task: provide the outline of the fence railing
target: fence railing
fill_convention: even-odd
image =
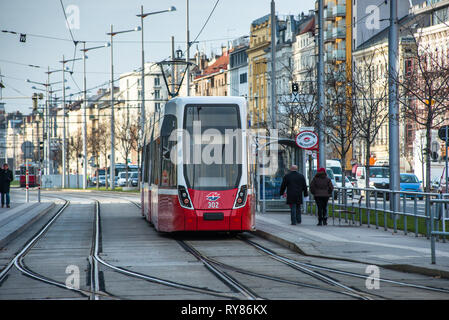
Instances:
[[[333,193],[332,197],[328,205],[328,211],[333,220],[334,225],[337,218],[340,224],[343,219],[354,224],[358,220],[359,225],[366,224],[369,228],[373,223],[376,228],[383,227],[385,231],[392,228],[394,233],[398,233],[398,229],[402,230],[406,236],[409,231],[414,229],[415,236],[422,234],[431,240],[431,263],[435,264],[436,257],[435,248],[435,242],[441,239],[444,243],[449,235],[448,229],[449,225],[449,194],[402,191],[395,191],[387,189],[363,188],[348,187],[348,188],[335,187]],[[305,205],[306,211],[312,213],[315,205],[313,200],[308,200]],[[396,204],[394,209],[393,206],[392,198],[396,198]]]
[[[400,228],[406,235],[410,231],[414,231],[415,235],[424,234],[429,240],[431,235],[431,211],[436,205],[435,200],[449,200],[449,194],[430,193],[403,191],[395,191],[387,189],[361,188],[350,187],[346,188],[336,187],[329,202],[329,213],[335,225],[335,220],[355,223],[357,219],[360,225],[367,224],[369,228],[374,224],[376,228],[383,227],[385,231],[391,227],[396,234]],[[446,232],[447,225],[446,224],[449,219],[449,205],[443,201],[443,204],[438,206],[438,218],[436,222],[435,230]],[[314,206],[314,200],[309,200],[306,204],[306,211],[311,213]],[[392,207],[392,201],[390,201],[394,196],[397,201],[396,209]],[[446,240],[445,234],[442,241]]]

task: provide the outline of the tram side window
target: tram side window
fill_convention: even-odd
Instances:
[[[161,130],[161,186],[166,187],[175,188],[177,185],[177,177],[176,164],[172,162],[170,155],[172,150],[172,149],[176,147],[176,141],[169,141],[170,136],[173,131],[177,129],[177,118],[173,115],[167,115],[164,117],[163,124]]]
[[[150,144],[146,144],[144,150],[144,161],[143,165],[144,171],[144,182],[147,183],[148,183],[149,173],[150,153]]]
[[[157,185],[159,185],[160,181],[160,151],[161,147],[160,138],[158,138],[151,142],[151,160],[152,158],[151,165],[151,183]]]

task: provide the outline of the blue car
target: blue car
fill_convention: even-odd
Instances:
[[[418,179],[415,174],[404,173],[400,173],[400,190],[402,191],[417,192],[423,192],[422,188],[421,183]],[[423,201],[423,196],[420,196],[419,199]],[[412,198],[415,196],[411,195],[407,195],[407,196]]]

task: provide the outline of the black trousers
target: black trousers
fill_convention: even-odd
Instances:
[[[315,197],[315,201],[317,205],[318,211],[318,220],[321,221],[326,221],[327,219],[327,206],[329,198],[330,197]]]

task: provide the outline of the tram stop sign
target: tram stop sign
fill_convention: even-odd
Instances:
[[[448,138],[449,140],[449,125],[444,125],[446,126],[442,126],[438,131],[438,135],[441,140],[446,141]],[[448,129],[447,132],[448,130],[448,135],[446,138],[446,127]]]
[[[33,143],[29,141],[25,141],[21,146],[21,149],[24,155],[24,158],[28,159],[33,158],[34,146],[34,144]]]

